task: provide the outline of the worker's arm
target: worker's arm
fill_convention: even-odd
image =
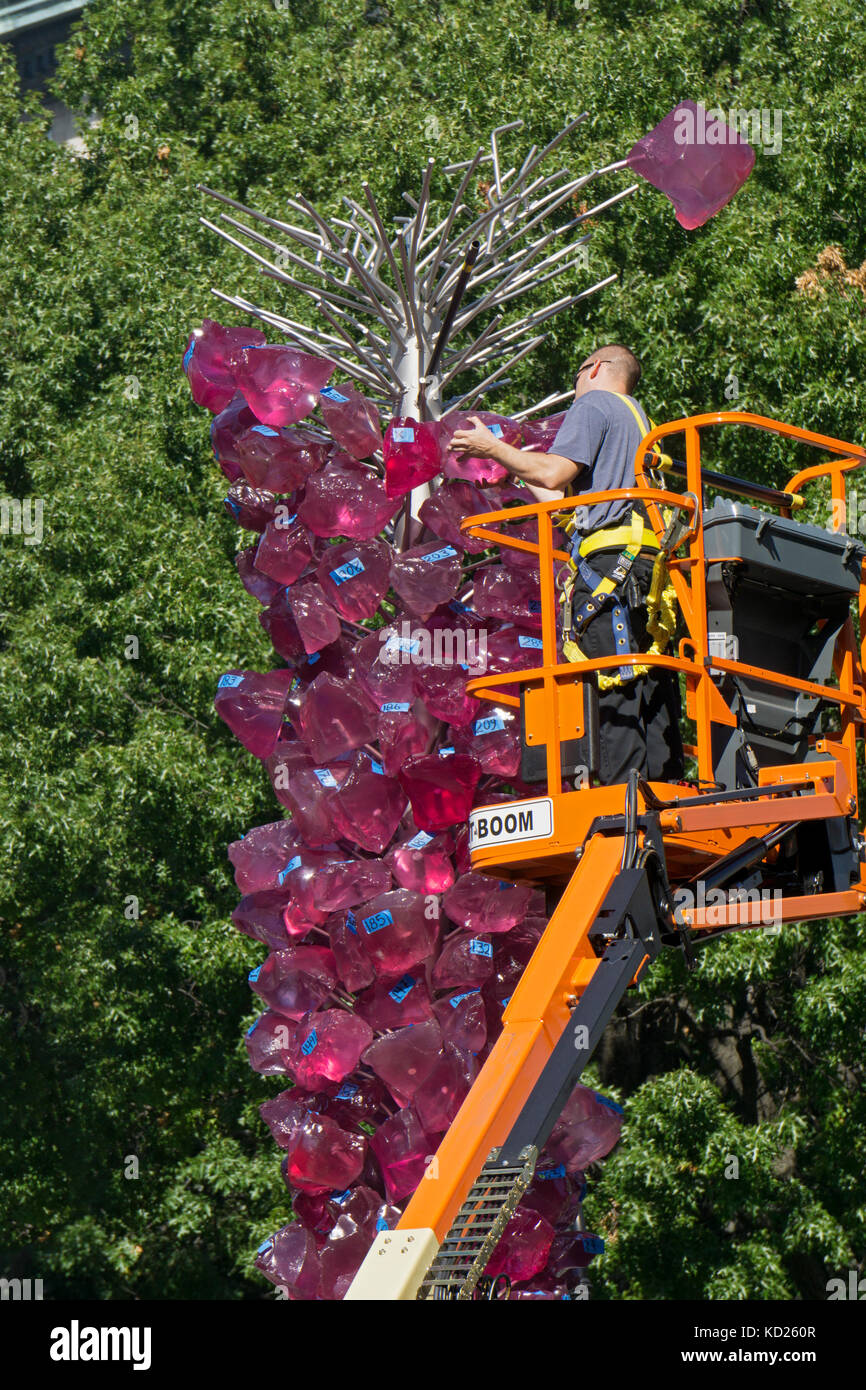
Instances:
[[[522,451],[498,438],[475,416],[469,416],[475,428],[455,431],[450,446],[456,453],[491,459],[504,467],[513,475],[536,489],[548,490],[558,495],[576,476],[582,466],[564,456],[534,451]]]

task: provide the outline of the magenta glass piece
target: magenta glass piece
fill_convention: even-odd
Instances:
[[[427,1022],[408,1026],[386,1034],[372,1042],[363,1055],[364,1064],[370,1067],[383,1082],[400,1105],[408,1103],[422,1083],[432,1071],[441,1053],[443,1037],[437,1021],[432,1017]]]
[[[539,1160],[531,1186],[521,1200],[521,1205],[528,1210],[536,1211],[555,1227],[560,1222],[573,1220],[580,1206],[580,1194],[583,1183],[583,1174],[573,1176],[567,1173],[563,1164],[554,1164],[545,1156]]]
[[[283,586],[293,585],[315,557],[314,543],[308,532],[295,515],[278,515],[265,529],[258,544],[254,562],[257,570]]]
[[[324,1093],[308,1093],[295,1085],[266,1100],[259,1108],[259,1113],[267,1125],[274,1140],[282,1149],[287,1148],[297,1125],[302,1122],[310,1112],[317,1113],[326,1106],[328,1098]]]
[[[476,1054],[482,1050],[487,1040],[487,1018],[483,999],[478,985],[468,989],[454,992],[435,1002],[433,1007],[435,1016],[440,1025],[444,1041],[464,1051]]]
[[[410,417],[392,419],[384,436],[385,488],[389,498],[400,497],[436,476],[441,466],[440,431],[438,424],[433,422],[419,422]]]
[[[381,711],[386,705],[411,705],[415,696],[415,668],[412,663],[413,643],[411,636],[403,636],[399,625],[391,624],[361,639],[355,651],[356,671],[361,686]]]
[[[410,800],[414,817],[419,828],[434,833],[459,824],[467,819],[481,772],[479,763],[469,755],[455,753],[448,756],[430,755],[409,758],[400,773],[400,781]]]
[[[335,1223],[320,1251],[320,1274],[319,1297],[327,1301],[338,1301],[344,1298],[368,1251],[375,1231],[375,1225],[369,1226],[360,1225],[350,1215],[342,1215]]]
[[[392,839],[406,807],[406,796],[398,781],[386,774],[382,765],[365,754],[358,754],[353,761],[349,773],[334,797],[331,810],[338,837],[351,841],[359,847],[372,853],[382,854]]]
[[[398,885],[402,888],[426,894],[441,894],[454,883],[455,873],[450,854],[451,848],[450,838],[447,834],[432,835],[428,832],[419,830],[407,839],[395,845],[387,855],[387,862]]]
[[[427,619],[436,607],[454,598],[462,578],[462,551],[449,544],[434,540],[401,552],[395,552],[392,557],[390,571],[390,583],[412,616]]]
[[[285,891],[278,889],[248,893],[243,896],[232,913],[232,921],[238,930],[250,938],[263,942],[272,950],[281,950],[289,944],[289,937],[283,918],[285,903]]]
[[[358,540],[369,540],[378,535],[400,506],[400,500],[389,498],[377,473],[344,455],[339,455],[308,479],[303,500],[299,505],[299,516],[315,535],[324,538],[343,536]]]
[[[729,202],[751,173],[755,160],[755,151],[733,126],[729,126],[723,113],[687,99],[670,111],[658,125],[636,142],[626,157],[630,167],[663,193],[673,204],[677,221],[688,230],[700,227]]]
[[[230,486],[224,500],[225,510],[236,524],[248,530],[260,532],[276,517],[278,505],[275,495],[269,491],[251,488],[248,484],[238,482]]]
[[[424,895],[403,889],[398,889],[380,894],[360,906],[349,925],[356,928],[360,942],[379,975],[394,978],[429,958],[435,949],[439,924],[437,903],[437,915],[431,915],[429,902]]]
[[[466,553],[479,554],[490,546],[484,539],[474,538],[460,530],[460,524],[466,516],[481,514],[495,509],[479,487],[460,479],[442,483],[433,495],[424,501],[419,511],[419,519],[436,536]]]
[[[258,615],[259,622],[268,636],[277,654],[290,663],[295,664],[305,656],[305,649],[289,601],[290,590],[283,587],[279,589],[273,599]],[[287,702],[284,718],[292,719],[292,713]]]
[[[451,729],[451,741],[457,752],[467,753],[476,758],[485,774],[509,779],[519,773],[521,761],[521,746],[519,717],[513,710],[484,703],[480,705],[478,715],[466,729]]]
[[[307,430],[277,429],[259,422],[253,416],[253,423],[237,436],[234,450],[247,481],[255,487],[266,489],[275,493],[290,493],[301,487],[309,475],[325,465],[330,445]]]
[[[287,346],[266,346],[239,351],[234,374],[237,384],[254,413],[262,423],[277,428],[293,425],[311,413],[317,402],[319,392],[333,374],[336,365],[327,359],[316,357]]]
[[[248,976],[250,986],[272,1010],[296,1021],[323,1004],[328,998],[337,981],[336,963],[331,952],[325,948],[304,944],[290,947],[271,953],[261,965],[255,967]]]
[[[297,1085],[312,1089],[322,1081],[340,1081],[356,1068],[362,1052],[371,1043],[373,1036],[372,1030],[363,1020],[342,1009],[332,1009],[308,1014],[297,1023],[290,1047],[290,1071]]]
[[[532,890],[530,884],[514,884],[477,873],[470,872],[461,876],[444,895],[443,907],[450,920],[466,930],[475,933],[499,933],[508,931],[525,917]]]
[[[378,981],[373,987],[357,997],[356,1013],[366,1021],[375,1032],[380,1032],[402,1028],[410,1024],[421,1023],[433,1018],[433,1007],[425,981],[423,972],[416,969],[397,978]]]
[[[334,762],[317,767],[312,758],[306,757],[302,765],[295,760],[294,765],[290,765],[285,776],[279,779],[283,785],[277,794],[291,812],[293,821],[307,845],[316,848],[332,842],[335,838],[335,829],[332,812],[334,794],[341,781],[348,775],[348,765]]]
[[[260,1246],[255,1259],[255,1267],[275,1285],[286,1290],[292,1300],[311,1301],[317,1298],[320,1280],[320,1263],[314,1235],[299,1223],[294,1222],[278,1231]]]
[[[285,704],[292,673],[287,669],[278,669],[263,674],[244,670],[229,671],[220,677],[214,702],[217,712],[240,742],[257,758],[267,758],[273,750],[280,735]]]
[[[227,852],[234,869],[236,883],[239,890],[247,894],[283,888],[278,876],[294,854],[299,844],[298,831],[289,820],[283,819],[253,828],[241,839],[230,844]],[[284,901],[288,897],[289,889],[285,889],[283,895]]]
[[[357,684],[325,673],[314,680],[304,694],[300,711],[300,725],[303,739],[318,763],[324,762],[370,741],[375,735],[376,721],[376,709]]]
[[[309,1112],[294,1125],[285,1147],[287,1156],[286,1180],[302,1191],[314,1196],[345,1188],[359,1177],[364,1165],[367,1143],[363,1135],[344,1130],[329,1116]]]
[[[462,991],[482,986],[494,973],[493,944],[486,937],[470,937],[458,931],[446,938],[432,973],[432,984],[435,989],[445,989]]]
[[[435,1146],[424,1130],[417,1113],[409,1105],[382,1124],[370,1140],[370,1147],[378,1160],[384,1178],[386,1194],[390,1201],[398,1202],[412,1194],[422,1179],[428,1158],[435,1152]]]
[[[227,407],[236,392],[235,370],[242,348],[247,345],[265,344],[266,338],[261,330],[239,326],[225,326],[206,318],[201,329],[192,330],[183,359],[183,364],[195,402],[217,414]]]
[[[444,1043],[442,1052],[436,1060],[432,1069],[413,1093],[412,1104],[428,1134],[440,1134],[449,1127],[472,1086],[478,1071],[477,1063],[469,1053],[461,1051],[451,1043]]]
[[[290,939],[304,938],[315,927],[327,920],[327,915],[306,904],[302,907],[300,903],[290,900],[283,910],[283,921],[286,932]]]
[[[546,1264],[545,1275],[554,1279],[563,1277],[572,1271],[585,1269],[595,1256],[604,1251],[604,1239],[589,1231],[565,1231],[556,1233]]]
[[[342,630],[339,617],[316,582],[310,581],[291,588],[288,594],[288,602],[305,649],[308,654],[317,652],[340,637]]]
[[[327,598],[344,618],[356,621],[372,617],[389,588],[389,549],[380,541],[360,542],[347,541],[326,548],[316,572],[317,578]]]
[[[350,1129],[367,1126],[365,1133],[385,1114],[390,1113],[390,1109],[386,1104],[388,1098],[386,1089],[381,1081],[373,1075],[359,1073],[356,1077],[344,1080],[327,1101],[326,1111],[344,1128]],[[377,1180],[376,1189],[380,1191],[380,1184]]]
[[[607,1155],[619,1140],[624,1117],[620,1107],[586,1087],[578,1085],[567,1102],[548,1142],[547,1152],[553,1161],[563,1163],[569,1173],[584,1169],[591,1163]]]
[[[538,1213],[518,1207],[509,1221],[486,1267],[486,1274],[491,1278],[505,1273],[514,1283],[529,1280],[544,1268],[554,1237],[554,1228]]]
[[[285,727],[272,753],[264,762],[276,797],[280,804],[291,809],[291,805],[287,797],[287,790],[291,776],[297,771],[312,766],[312,760],[304,747],[298,740],[286,737]]]
[[[520,424],[495,413],[482,411],[471,412],[452,412],[443,417],[439,424],[442,434],[443,463],[442,470],[444,478],[461,479],[476,483],[495,483],[507,477],[509,471],[492,459],[456,454],[449,445],[455,430],[475,428],[471,416],[477,417],[501,439],[508,444],[519,446],[522,441],[522,428]]]
[[[532,421],[526,421],[522,422],[524,441],[534,452],[548,452],[565,418],[567,411],[562,411],[552,416]]]
[[[541,636],[537,633],[515,626],[501,627],[489,636],[487,644],[487,654],[488,672],[495,673],[540,667],[545,663]]]
[[[279,583],[263,574],[255,568],[254,562],[257,546],[251,546],[237,553],[235,557],[235,565],[244,588],[264,605],[269,604],[278,592],[281,587]]]
[[[342,384],[338,387],[327,386],[320,393],[319,404],[324,421],[336,443],[352,457],[360,460],[368,457],[383,446],[383,441],[377,408],[351,385]]]
[[[541,603],[537,569],[532,573],[498,565],[482,569],[476,578],[472,605],[479,615],[492,617],[533,630],[541,630]]]
[[[348,860],[336,860],[325,865],[314,873],[312,886],[314,905],[322,911],[331,912],[356,906],[375,896],[382,894],[391,886],[391,875],[387,865],[380,861],[353,858]]]
[[[421,701],[387,701],[382,705],[377,723],[376,735],[386,773],[390,776],[396,776],[408,758],[426,753],[434,740],[437,724]]]
[[[283,1016],[268,1010],[258,1018],[246,1033],[245,1042],[251,1068],[260,1074],[273,1074],[289,1072],[294,1036],[297,1025]]]
[[[377,976],[374,965],[361,944],[358,936],[356,915],[350,910],[335,916],[329,921],[329,933],[331,949],[334,956],[340,981],[350,992],[358,991],[373,983]]]
[[[232,483],[243,479],[244,475],[237,449],[237,438],[258,422],[241,393],[237,392],[223,411],[215,416],[211,424],[211,443],[214,455],[223,473]]]
[[[416,690],[428,711],[434,718],[444,720],[459,728],[467,727],[478,714],[480,706],[477,700],[466,693],[466,684],[473,674],[462,669],[460,665],[443,662],[437,665],[424,665],[416,670],[415,681]]]

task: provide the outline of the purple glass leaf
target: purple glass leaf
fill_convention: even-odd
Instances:
[[[319,1082],[340,1081],[356,1068],[362,1052],[368,1047],[373,1038],[372,1030],[365,1022],[344,1010],[337,1008],[308,1014],[297,1024],[290,1045],[290,1071],[296,1084],[312,1090]]]
[[[357,997],[356,1013],[368,1023],[375,1032],[384,1032],[427,1021],[433,1017],[433,1007],[422,972],[416,969],[393,979],[380,981]]]
[[[273,1284],[287,1291],[291,1299],[299,1301],[313,1301],[317,1296],[320,1280],[320,1264],[314,1236],[299,1223],[294,1222],[279,1231],[260,1246],[255,1261],[255,1266]]]
[[[360,542],[347,541],[326,548],[316,572],[317,578],[328,600],[343,617],[355,621],[371,617],[376,611],[389,586],[389,549],[380,541]]]
[[[486,1273],[491,1279],[503,1273],[514,1282],[529,1280],[544,1268],[554,1237],[554,1229],[540,1214],[518,1207],[509,1221],[487,1264]]]
[[[447,829],[467,820],[481,772],[479,763],[469,755],[455,753],[449,756],[430,755],[409,758],[400,773],[400,781],[410,800],[414,817],[419,828],[432,833]]]
[[[435,1146],[424,1130],[417,1114],[412,1107],[406,1107],[382,1124],[370,1140],[370,1147],[378,1160],[384,1178],[386,1194],[391,1202],[398,1202],[412,1194],[422,1179],[427,1160],[435,1151]]]
[[[472,604],[478,614],[521,625],[525,629],[541,631],[541,613],[540,590],[537,567],[533,573],[497,565],[482,569],[475,582]]]
[[[236,383],[260,422],[275,428],[293,425],[311,413],[317,402],[319,392],[334,373],[334,362],[283,346],[264,346],[240,351],[235,369]]]
[[[409,757],[427,753],[433,741],[438,724],[419,700],[411,701],[386,701],[379,713],[376,735],[386,773],[390,776],[396,776]]]
[[[437,1058],[431,1071],[414,1091],[412,1102],[421,1122],[428,1134],[440,1134],[449,1127],[466,1097],[477,1075],[478,1067],[473,1057],[466,1052],[462,1052],[451,1043],[444,1043],[441,1055]]]
[[[378,975],[394,978],[429,958],[435,949],[438,932],[438,902],[431,905],[424,895],[401,889],[378,894],[358,908],[353,922],[363,949],[371,960]],[[432,915],[431,906],[436,907],[436,915]]]
[[[619,1140],[623,1122],[623,1114],[620,1107],[584,1086],[578,1085],[569,1099],[548,1141],[547,1152],[553,1161],[563,1163],[569,1172],[585,1169],[591,1163],[607,1155]]]
[[[235,452],[245,477],[255,487],[267,489],[275,493],[290,493],[301,487],[309,475],[325,464],[330,446],[307,430],[279,429],[260,423],[253,416],[253,423],[238,434],[235,444]]]
[[[664,193],[674,206],[677,221],[687,230],[700,227],[729,202],[751,173],[755,160],[755,151],[734,127],[728,124],[723,112],[708,109],[687,99],[670,111],[657,126],[637,141],[626,157],[630,168]]]
[[[315,906],[327,913],[353,907],[387,890],[392,882],[390,872],[384,862],[354,858],[327,864],[316,873],[313,882],[313,897]]]
[[[260,539],[255,556],[255,568],[284,587],[294,584],[315,557],[315,543],[307,530],[295,515],[278,515],[265,529]]]
[[[487,1018],[483,999],[479,988],[474,986],[469,989],[451,993],[433,1004],[434,1013],[440,1025],[444,1041],[464,1051],[476,1054],[482,1050],[487,1040]]]
[[[307,689],[301,702],[300,721],[302,736],[317,763],[325,762],[370,741],[375,735],[376,709],[356,683],[340,679],[326,673],[315,679]]]
[[[439,421],[442,434],[443,465],[442,470],[444,478],[463,479],[475,483],[495,483],[507,477],[509,471],[492,459],[456,454],[449,446],[455,430],[475,428],[469,413],[461,412],[450,412]],[[471,415],[481,420],[505,443],[518,446],[522,443],[522,428],[520,424],[495,413],[474,410]]]
[[[482,514],[493,509],[489,500],[482,491],[471,483],[459,479],[442,483],[433,495],[424,502],[419,510],[419,519],[436,536],[466,553],[477,554],[488,548],[488,542],[479,538],[474,538],[460,530],[460,524],[466,516]]]
[[[285,906],[285,892],[279,889],[248,893],[243,896],[232,913],[232,921],[238,930],[252,939],[262,941],[272,950],[281,950],[289,944],[289,938],[283,918],[283,910]]]
[[[329,923],[329,933],[331,949],[334,956],[340,981],[352,992],[360,990],[373,983],[376,977],[375,966],[361,944],[357,930],[357,921],[355,913],[351,909],[332,918]]]
[[[236,367],[242,348],[249,344],[266,344],[265,334],[260,330],[239,326],[225,326],[204,318],[202,328],[193,330],[188,341],[183,360],[183,364],[194,400],[217,415],[226,408],[237,390],[235,375]]]
[[[483,985],[494,973],[493,945],[487,938],[467,936],[460,932],[456,932],[446,938],[432,973],[432,984],[435,989],[454,989],[462,991]]]
[[[390,625],[362,638],[355,651],[356,670],[361,686],[381,711],[388,704],[411,704],[415,695],[415,670],[411,662],[413,644],[411,638],[402,638],[399,625]]]
[[[464,929],[476,933],[498,933],[511,930],[526,914],[532,889],[530,884],[514,884],[477,873],[469,873],[461,876],[444,895],[443,907],[450,920]]]
[[[262,674],[245,670],[229,672],[220,677],[214,702],[217,712],[246,749],[259,758],[266,758],[272,753],[280,734],[284,709],[292,674],[288,669],[278,669]]]
[[[438,424],[431,422],[420,423],[412,418],[394,418],[387,428],[384,440],[385,486],[388,497],[398,498],[437,475],[441,466],[440,433]]]
[[[240,891],[247,894],[283,889],[278,877],[293,856],[299,844],[298,831],[289,820],[284,819],[253,828],[241,839],[228,846],[228,857],[234,868],[236,884]],[[284,902],[288,896],[289,889],[283,891]]]
[[[368,457],[383,446],[383,441],[377,408],[351,385],[342,384],[338,387],[328,386],[320,392],[319,403],[323,418],[334,440],[352,457],[360,460]]]
[[[288,589],[288,602],[306,652],[310,654],[317,652],[340,637],[342,630],[339,616],[326,598],[320,586],[312,580]]]
[[[544,666],[544,656],[541,636],[536,632],[515,626],[510,626],[501,628],[489,636],[487,643],[487,657],[488,673],[496,673]]]
[[[382,854],[392,839],[406,807],[406,796],[398,781],[386,774],[382,765],[365,754],[358,754],[352,762],[350,772],[334,796],[331,810],[338,837],[351,841],[361,848],[375,854]]]
[[[265,490],[255,489],[244,483],[239,482],[231,485],[224,500],[225,510],[236,524],[248,530],[260,532],[276,517],[278,505],[275,495]]]
[[[393,555],[390,570],[390,583],[411,614],[422,619],[428,618],[436,607],[454,598],[462,578],[462,551],[449,544],[442,545],[439,541],[431,541]]]
[[[245,1042],[251,1068],[260,1074],[273,1074],[289,1072],[294,1035],[297,1025],[281,1015],[266,1010],[247,1031]]]
[[[400,1105],[411,1101],[417,1089],[432,1071],[441,1053],[443,1037],[437,1021],[431,1018],[428,1022],[408,1026],[387,1034],[370,1043],[363,1055],[364,1064],[370,1067],[385,1084]]]
[[[364,1165],[367,1143],[362,1135],[345,1131],[329,1116],[308,1112],[292,1129],[289,1139],[283,1146],[286,1150],[286,1180],[303,1192],[314,1196],[346,1188],[359,1177]]]
[[[299,505],[299,516],[315,535],[324,538],[344,536],[357,540],[369,540],[376,537],[400,507],[400,501],[389,498],[377,473],[343,455],[339,455],[308,479],[303,501]]]
[[[248,978],[251,988],[263,999],[270,1009],[296,1021],[323,1004],[328,998],[337,981],[336,964],[332,953],[324,948],[311,945],[297,945],[271,953],[262,964],[251,971]]]
[[[519,774],[521,759],[520,724],[518,715],[514,710],[489,705],[485,703],[480,707],[481,711],[467,728],[450,730],[451,742],[457,752],[469,754],[477,759],[484,773],[508,779]]]
[[[340,783],[348,774],[348,765],[334,762],[318,767],[311,757],[305,754],[301,758],[295,754],[290,762],[284,762],[285,773],[279,773],[280,763],[275,764],[272,773],[272,780],[279,799],[291,812],[293,821],[306,844],[314,848],[331,843],[335,838],[335,828],[332,813],[333,795]]]
[[[214,455],[224,475],[232,482],[243,479],[244,475],[237,449],[237,437],[257,423],[256,417],[247,405],[242,393],[237,392],[226,407],[211,422],[211,443]]]
[[[416,831],[412,836],[398,844],[386,856],[395,880],[400,887],[425,894],[436,894],[444,892],[454,883],[455,873],[450,855],[451,845],[450,837],[446,834],[432,835],[425,831]]]
[[[264,605],[269,604],[278,592],[281,586],[277,581],[268,577],[255,568],[254,562],[257,546],[251,546],[237,553],[235,557],[235,565],[244,588],[260,602]]]

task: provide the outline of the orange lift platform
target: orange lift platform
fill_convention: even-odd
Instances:
[[[472,810],[469,820],[472,870],[549,889],[558,904],[504,1012],[502,1031],[394,1231],[380,1233],[346,1296],[350,1300],[471,1299],[505,1225],[533,1176],[536,1160],[625,990],[638,983],[663,947],[681,950],[691,966],[695,946],[731,931],[763,928],[767,894],[773,894],[774,922],[845,916],[866,908],[866,852],[858,815],[856,741],[866,733],[865,641],[857,638],[852,603],[864,633],[866,546],[846,533],[846,474],[866,464],[864,448],[760,416],[725,411],[668,422],[646,434],[635,457],[636,486],[466,518],[463,529],[495,546],[513,546],[539,556],[543,662],[537,668],[475,678],[467,688],[478,698],[521,711],[524,782],[539,782],[540,795]],[[683,633],[673,653],[621,655],[569,663],[560,657],[555,572],[569,555],[555,546],[555,519],[575,506],[623,498],[644,502],[675,588]],[[597,672],[634,664],[671,669],[684,677],[686,717],[694,723],[696,780],[686,784],[631,780],[615,786],[590,785],[597,759]],[[724,425],[756,429],[818,451],[818,462],[795,473],[782,491],[701,468],[701,435]],[[828,526],[797,520],[809,484]],[[672,435],[685,439],[684,463],[661,451]]]

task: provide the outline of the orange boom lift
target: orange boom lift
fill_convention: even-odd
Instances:
[[[660,425],[644,437],[636,458],[636,487],[581,495],[583,505],[623,498],[643,500],[667,563],[685,628],[676,653],[619,655],[572,663],[559,660],[555,566],[569,557],[554,546],[554,517],[577,505],[578,499],[520,507],[466,519],[463,529],[493,545],[515,547],[539,556],[543,660],[537,668],[475,679],[468,688],[476,697],[521,711],[525,781],[544,781],[540,796],[474,809],[469,819],[472,870],[545,887],[559,899],[555,911],[505,1011],[502,1032],[394,1231],[380,1233],[347,1295],[349,1299],[470,1298],[509,1217],[532,1178],[537,1158],[625,990],[640,981],[662,947],[681,949],[691,965],[694,944],[730,931],[760,928],[764,893],[774,893],[776,921],[856,914],[866,906],[865,852],[858,816],[855,740],[865,734],[864,644],[857,641],[851,608],[856,599],[862,629],[866,600],[864,545],[845,533],[846,473],[866,464],[866,449],[754,414],[702,414]],[[685,677],[686,714],[695,724],[696,786],[632,780],[615,786],[573,785],[578,747],[592,772],[598,718],[595,672],[632,664],[670,668]],[[817,450],[824,456],[778,490],[701,469],[702,433],[724,425],[756,429]],[[795,520],[807,484],[829,484],[832,523],[826,528]],[[661,441],[684,436],[686,461],[680,464],[661,452]],[[722,890],[723,904],[705,907],[699,887]],[[537,541],[524,539],[528,519],[536,520]],[[684,488],[665,487],[659,466]]]

